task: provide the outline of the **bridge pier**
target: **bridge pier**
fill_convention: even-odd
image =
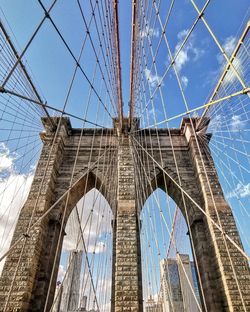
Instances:
[[[143,308],[141,254],[138,211],[135,187],[135,167],[130,135],[126,128],[117,136],[116,127],[111,132],[111,140],[104,143],[111,148],[110,154],[103,166],[103,171],[91,170],[87,176],[82,174],[88,167],[89,148],[95,131],[94,154],[92,163],[96,162],[99,153],[102,130],[86,129],[81,144],[80,155],[73,181],[78,181],[70,190],[67,208],[63,199],[25,238],[25,244],[19,243],[7,258],[0,280],[0,311],[38,312],[44,310],[53,263],[55,267],[48,303],[47,312],[51,304],[56,283],[56,274],[58,269],[63,237],[59,238],[62,223],[63,229],[70,213],[80,199],[93,187],[99,188],[107,199],[115,203],[112,207],[114,215],[112,297],[111,312],[134,311],[142,312]],[[165,190],[182,210],[183,214],[187,211],[191,234],[206,305],[209,312],[250,311],[250,278],[248,262],[236,247],[224,237],[225,233],[231,237],[238,246],[243,248],[231,209],[224,197],[207,143],[204,139],[204,133],[197,132],[198,140],[201,140],[198,147],[189,119],[183,121],[180,129],[165,129],[145,131],[142,145],[152,143],[153,157],[160,163],[159,141],[163,156],[163,164],[168,176],[157,167],[158,174],[156,178],[153,159],[147,158],[147,168],[152,180],[151,185],[140,185],[146,191],[157,186]],[[20,214],[12,242],[14,243],[25,233],[34,210],[33,221],[37,219],[52,206],[58,198],[68,190],[81,129],[71,129],[68,118],[63,118],[60,131],[52,152],[47,171],[45,169],[54,133],[49,130],[44,119],[46,131],[43,135],[44,145],[29,196]],[[118,176],[117,191],[107,192],[106,184],[100,187],[100,181],[104,181],[104,173],[109,172],[108,182],[113,186],[116,180],[109,173],[110,167],[115,169],[111,172]],[[204,210],[205,214],[184,194],[185,207],[180,189],[173,180],[181,184],[183,188],[198,204]],[[178,178],[169,137],[169,130],[175,151],[181,182]],[[44,173],[45,181],[36,205],[36,200]],[[213,220],[222,227],[224,234],[210,221]],[[61,218],[65,207],[67,210],[64,224]],[[146,183],[142,172],[142,183]],[[57,246],[59,251],[56,256]],[[141,151],[134,155],[140,155]],[[116,148],[118,143],[118,154]]]
[[[51,143],[53,139],[53,131],[47,134],[31,188],[28,198],[21,211],[12,240],[13,245],[20,237],[24,237],[17,245],[14,250],[6,259],[0,281],[0,311],[17,311],[21,312],[32,311],[42,311],[46,299],[55,253],[57,243],[60,230],[60,221],[47,216],[40,222],[27,234],[31,218],[33,223],[39,219],[44,212],[48,209],[55,199],[55,186],[57,174],[63,153],[63,141],[67,134],[67,125],[64,119],[58,136],[51,152]],[[45,170],[49,155],[50,153],[50,160]],[[43,179],[44,183],[40,186]],[[56,278],[56,274],[54,274],[54,279]],[[59,262],[60,257],[56,260]]]
[[[194,246],[197,257],[198,266],[200,270],[201,279],[208,311],[218,312],[225,311],[246,311],[250,310],[250,274],[249,265],[247,260],[236,247],[235,245],[226,238],[227,234],[243,251],[243,248],[231,208],[225,199],[208,145],[209,137],[203,129],[199,134],[198,128],[195,136],[189,119],[184,120],[182,124],[183,133],[186,138],[189,150],[190,159],[200,196],[197,201],[206,214],[198,212],[196,207],[191,208],[190,215],[191,222],[191,230],[194,242]],[[198,218],[192,218],[191,211],[197,211]],[[198,120],[192,119],[193,124],[196,128]],[[212,221],[212,220],[223,229],[221,232]]]
[[[114,247],[113,266],[114,270],[113,279],[113,285],[112,304],[111,311],[113,312],[128,311],[143,311],[142,300],[142,287],[141,264],[140,237],[137,209],[135,199],[135,187],[134,166],[129,138],[122,135],[120,138],[118,156],[118,189],[117,200],[116,223],[114,230]]]

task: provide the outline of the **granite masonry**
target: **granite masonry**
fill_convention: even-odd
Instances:
[[[242,248],[241,242],[231,209],[225,200],[208,146],[209,137],[206,133],[206,126],[199,128],[198,119],[193,119],[194,129],[188,119],[183,119],[180,129],[147,129],[140,131],[140,136],[131,137],[128,120],[124,119],[124,128],[118,132],[116,119],[113,129],[73,129],[68,118],[63,118],[61,122],[55,116],[54,121],[58,126],[59,132],[55,139],[55,129],[51,129],[47,119],[43,119],[45,130],[41,135],[43,147],[31,189],[27,200],[21,211],[11,244],[17,243],[7,257],[0,281],[0,311],[38,312],[43,311],[48,296],[46,312],[50,310],[56,286],[56,278],[61,254],[55,251],[59,247],[59,252],[62,247],[63,235],[59,240],[60,228],[65,228],[69,214],[80,199],[92,188],[97,188],[108,201],[113,211],[113,275],[111,308],[112,312],[129,311],[143,311],[139,213],[141,208],[138,204],[135,178],[139,171],[141,186],[146,192],[142,202],[159,186],[178,204],[189,224],[195,253],[203,291],[203,298],[208,312],[237,311],[250,311],[250,274],[248,262],[234,244],[225,238],[225,234],[229,235],[236,244]],[[54,261],[56,263],[49,294],[48,290]],[[75,165],[76,150],[82,133],[78,159]],[[38,221],[28,232],[31,216],[33,222]],[[153,158],[145,157],[145,148],[150,152]],[[145,177],[145,160],[150,181]],[[215,221],[223,229],[222,233],[211,220]],[[134,157],[143,157],[143,162],[139,161]],[[182,193],[178,183],[187,193]],[[46,218],[39,219],[47,211]],[[173,157],[172,145],[176,151]],[[74,175],[72,181],[72,171],[75,166]],[[24,238],[20,242],[16,243],[20,237]],[[50,150],[54,139],[53,150]],[[153,159],[159,164],[155,166]],[[106,154],[100,158],[100,153]]]

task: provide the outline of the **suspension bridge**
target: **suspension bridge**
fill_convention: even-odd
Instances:
[[[53,312],[86,311],[218,312],[227,311],[250,311],[250,210],[250,166],[249,113],[250,75],[249,68],[250,10],[246,2],[229,5],[208,1],[153,1],[133,0],[129,5],[113,0],[90,1],[37,0],[31,4],[2,2],[0,16],[0,261],[0,311],[49,311]],[[223,38],[218,28],[218,22],[224,16],[228,28],[235,24],[234,33]]]

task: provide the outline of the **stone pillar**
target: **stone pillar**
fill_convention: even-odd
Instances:
[[[134,166],[128,137],[122,135],[120,139],[118,157],[118,187],[117,208],[114,232],[114,245],[113,262],[114,266],[112,303],[111,310],[116,312],[121,311],[143,311],[142,302],[142,289],[141,266],[140,237],[135,199],[135,189]]]
[[[52,150],[51,156],[48,163],[49,155],[55,132],[50,129],[46,120],[43,120],[45,126],[46,132],[41,134],[44,143],[42,151],[28,198],[21,211],[15,230],[12,241],[12,245],[22,236],[26,237],[19,243],[6,259],[2,274],[0,280],[0,311],[42,311],[46,297],[53,263],[55,255],[55,247],[58,241],[58,237],[60,229],[60,224],[58,220],[53,220],[48,216],[41,221],[26,235],[30,220],[33,214],[32,224],[39,219],[55,200],[54,195],[57,173],[62,159],[63,151],[63,139],[67,137],[68,119],[62,119],[62,123],[56,140]],[[45,180],[40,190],[40,186],[43,179]],[[56,278],[57,272],[55,272],[54,280]],[[58,119],[53,119],[58,123]],[[45,170],[48,162],[46,173]]]
[[[250,311],[250,273],[248,263],[246,259],[228,239],[226,244],[222,234],[204,214],[202,214],[200,220],[195,218],[191,225],[192,235],[200,273],[207,307],[209,311],[217,312],[226,311]],[[240,238],[231,209],[224,197],[223,193],[208,145],[209,135],[206,141],[205,129],[198,130],[197,134],[200,150],[199,150],[189,119],[183,121],[182,128],[183,132],[187,139],[190,155],[194,170],[194,174],[201,197],[201,206],[209,216],[209,217],[222,226],[224,233],[228,234],[241,249],[243,249]],[[232,267],[231,262],[232,262],[246,308],[244,309],[241,298]],[[229,250],[231,261],[228,254],[227,247]],[[195,126],[195,118],[193,121]]]

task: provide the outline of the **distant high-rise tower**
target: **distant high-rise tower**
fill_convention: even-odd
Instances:
[[[54,300],[52,308],[52,312],[60,312],[61,303],[62,297],[63,285],[62,287],[61,281],[58,281],[56,286],[55,297],[54,295]]]
[[[164,311],[162,309],[162,305],[161,301],[157,300],[157,303],[152,296],[151,294],[149,298],[146,302],[145,309],[146,312],[160,312]]]
[[[84,297],[83,295],[80,301],[80,311],[86,311],[87,303],[87,296],[84,295]]]
[[[51,127],[51,119],[42,118],[46,131],[40,134],[44,144],[28,198],[20,213],[13,238],[11,250],[6,259],[0,281],[0,311],[40,311],[51,309],[56,283],[56,274],[59,264],[59,254],[62,248],[62,237],[60,229],[63,229],[71,212],[82,197],[90,190],[97,187],[111,204],[113,213],[113,230],[111,311],[143,311],[141,256],[139,211],[143,208],[139,204],[145,202],[150,194],[156,187],[160,187],[174,200],[191,224],[192,245],[197,258],[197,269],[199,269],[207,310],[215,312],[239,310],[246,311],[250,306],[249,288],[250,282],[249,265],[244,252],[231,208],[225,200],[216,169],[209,148],[210,135],[206,133],[209,120],[184,118],[179,129],[160,128],[160,137],[157,129],[145,130],[139,127],[139,118],[114,119],[114,128],[92,129],[87,130],[72,128],[68,118],[53,117],[55,127]],[[63,307],[68,311],[78,303],[79,295],[75,290],[79,279],[80,265],[75,264],[79,271],[73,279],[73,269],[69,268],[69,277],[64,286],[64,292],[69,291],[71,295],[65,294]],[[173,296],[180,300],[185,293],[178,290],[180,282],[178,266],[173,260],[174,276],[178,282],[173,289]],[[154,156],[144,157],[144,152],[150,147],[154,152]],[[134,134],[138,130],[142,135],[138,142],[140,146],[139,151]],[[82,255],[76,253],[72,262],[77,264]],[[76,152],[79,147],[81,154],[75,168]],[[90,167],[89,157],[90,150],[93,156]],[[144,191],[138,196],[137,191],[140,187]],[[107,161],[99,159],[103,155],[107,156]],[[102,148],[99,144],[104,140],[103,133],[106,137]],[[163,165],[155,167],[159,160]],[[64,205],[66,193],[68,205]],[[34,198],[38,206],[34,210]],[[61,216],[66,216],[63,225]],[[130,131],[131,120],[134,126]],[[32,226],[31,232],[25,232]]]
[[[188,255],[179,255],[178,260],[174,259],[163,259],[160,264],[161,276],[161,293],[163,309],[163,312],[170,312],[174,311],[183,312],[199,312],[197,301],[200,302],[199,295],[198,284],[195,271],[194,263],[190,260]],[[191,290],[190,283],[192,287]],[[194,294],[196,297],[195,299]]]
[[[67,274],[65,279],[63,283],[62,299],[61,301],[60,312],[66,312],[75,311],[78,309],[79,305],[79,300],[80,296],[79,292],[80,286],[80,278],[81,272],[82,256],[83,252],[81,251],[75,251],[75,250],[70,252],[69,260],[68,261]]]

